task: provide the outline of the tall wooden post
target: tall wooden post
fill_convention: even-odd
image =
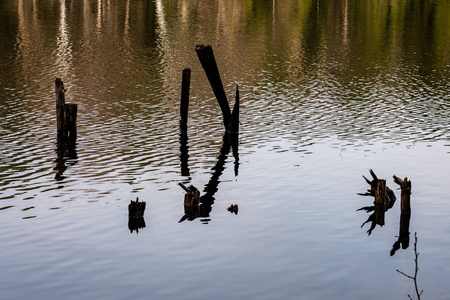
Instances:
[[[57,130],[57,135],[60,136],[64,136],[65,134],[65,92],[63,83],[61,79],[60,78],[56,78],[55,83],[56,105]]]
[[[224,126],[227,131],[230,124],[231,117],[231,113],[226,95],[223,86],[220,76],[215,58],[213,52],[211,45],[196,45],[196,52],[209,81],[218,102],[221,108],[223,115]]]

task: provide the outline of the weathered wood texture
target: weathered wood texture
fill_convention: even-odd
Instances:
[[[398,177],[395,175],[392,177],[394,178],[394,182],[401,186],[401,212],[403,213],[407,213],[407,214],[411,212],[410,202],[411,188],[411,182],[406,176],[403,180]]]
[[[386,180],[382,179],[378,179],[377,182],[377,187],[375,193],[375,211],[376,223],[380,225],[381,226],[383,226],[385,222],[385,216],[386,194]]]
[[[144,212],[146,207],[146,202],[139,202],[139,198],[137,198],[136,201],[131,200],[131,201],[128,207],[129,217],[134,218],[141,218],[144,216]]]
[[[224,125],[227,132],[230,123],[231,117],[231,113],[225,91],[224,90],[212,48],[210,45],[196,45],[196,52],[204,70],[212,88],[218,102],[221,108],[223,116]]]

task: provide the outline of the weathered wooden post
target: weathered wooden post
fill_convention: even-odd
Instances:
[[[394,177],[394,182],[401,186],[401,214],[405,213],[409,214],[411,211],[410,203],[411,187],[411,181],[406,177],[402,180],[394,174],[393,179]]]
[[[57,135],[60,136],[64,136],[65,134],[65,91],[63,83],[61,79],[60,78],[56,78],[55,83],[56,105],[57,130]]]
[[[226,95],[223,86],[220,76],[215,58],[213,52],[211,45],[197,45],[195,50],[209,81],[218,102],[221,108],[223,116],[224,125],[227,132],[229,127],[231,118],[231,113]]]
[[[375,211],[376,223],[380,225],[381,226],[383,226],[385,222],[385,215],[386,193],[386,180],[384,179],[378,179],[376,191],[375,189]]]

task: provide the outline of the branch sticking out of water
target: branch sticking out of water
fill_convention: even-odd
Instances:
[[[404,276],[413,280],[414,281],[416,296],[417,294],[417,299],[421,300],[420,299],[421,294],[422,296],[423,291],[422,289],[419,293],[417,282],[417,274],[419,269],[418,264],[418,258],[419,254],[417,251],[417,232],[415,232],[415,241],[414,245],[415,259],[415,271],[414,276],[408,275],[401,271],[397,269],[396,271]],[[409,294],[408,296],[410,300],[411,299],[412,300],[412,298]]]

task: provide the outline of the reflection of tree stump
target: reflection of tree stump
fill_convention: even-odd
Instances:
[[[142,218],[143,217],[146,205],[146,202],[139,202],[139,198],[137,198],[136,201],[131,200],[131,201],[128,207],[129,217],[140,218]]]
[[[139,229],[145,228],[146,226],[145,221],[143,217],[137,217],[139,218],[133,217],[129,217],[128,223],[128,227],[130,231],[130,233],[133,233],[133,231],[139,232]]]

